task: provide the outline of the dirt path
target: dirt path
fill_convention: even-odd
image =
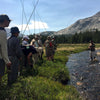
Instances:
[[[74,85],[77,89],[83,98],[83,100],[100,100],[100,57],[99,53],[100,55],[100,50],[97,50],[98,55],[97,58],[99,62],[91,63],[89,57],[89,51],[85,51],[80,53],[74,54],[73,54],[70,56],[68,61],[67,64],[66,64],[69,70],[71,78],[70,84]]]

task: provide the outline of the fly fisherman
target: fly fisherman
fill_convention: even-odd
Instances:
[[[0,15],[0,84],[1,82],[3,74],[4,76],[5,67],[5,63],[9,69],[11,65],[11,63],[8,57],[7,46],[7,34],[4,28],[9,26],[10,22],[11,21],[7,15]]]
[[[10,85],[14,82],[15,82],[18,76],[18,70],[19,64],[19,60],[21,60],[22,55],[22,51],[20,45],[19,39],[17,38],[20,32],[18,28],[16,27],[12,27],[11,30],[11,36],[8,40],[7,44],[8,48],[8,54],[9,58],[12,63],[11,68],[11,70],[12,71],[8,72],[8,85]]]
[[[90,51],[90,55],[91,61],[94,61],[96,57],[95,46],[95,45],[93,41],[90,41],[89,47]]]

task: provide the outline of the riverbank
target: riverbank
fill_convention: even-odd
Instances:
[[[94,62],[90,62],[89,55],[89,51],[85,51],[80,53],[73,54],[70,56],[68,61],[67,64],[66,64],[69,70],[71,78],[70,83],[70,84],[75,86],[79,92],[83,99],[81,100],[100,100],[100,54],[99,56],[100,52],[100,49],[98,49],[100,48],[96,49],[97,53],[97,57],[98,61]]]

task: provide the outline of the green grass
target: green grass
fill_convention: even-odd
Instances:
[[[69,74],[67,67],[64,66],[66,65],[59,62],[55,63],[55,62],[46,61],[48,62],[42,64],[42,66],[38,68],[38,75],[44,77],[48,78],[52,80],[57,81],[63,84],[67,84],[69,80],[70,79]]]
[[[5,98],[8,98],[9,96],[10,100],[81,100],[79,96],[79,95],[76,90],[73,86],[67,85],[65,86],[61,84],[58,82],[52,81],[49,79],[48,79],[41,77],[31,77],[31,76],[26,78],[20,77],[19,80],[18,79],[17,83],[13,84],[11,88],[10,86],[10,89],[6,90],[7,92],[5,96]],[[0,100],[4,100],[4,96],[2,96],[1,98],[0,96]]]
[[[9,98],[12,100],[81,100],[80,96],[75,87],[67,84],[70,79],[69,72],[66,66],[65,65],[68,59],[68,56],[73,53],[77,53],[82,51],[87,50],[88,46],[88,44],[59,44],[56,52],[54,58],[54,62],[50,61],[47,61],[45,56],[44,54],[44,58],[43,56],[44,61],[42,64],[40,60],[38,63],[39,64],[35,64],[33,69],[24,69],[22,73],[22,77],[21,75],[16,82],[9,88],[8,86],[7,88],[7,73],[3,78],[3,83],[2,81],[3,87],[0,87],[0,100],[6,100],[4,99]],[[100,45],[98,44],[95,46],[99,47]],[[4,83],[6,84],[3,84]]]

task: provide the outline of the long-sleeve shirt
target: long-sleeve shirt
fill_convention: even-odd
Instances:
[[[7,35],[5,30],[3,29],[5,28],[0,28],[0,59],[3,59],[4,60],[6,64],[10,62],[8,57],[7,44]]]
[[[29,44],[28,42],[24,40],[23,42],[22,40],[22,46],[25,46]]]
[[[22,51],[20,45],[19,39],[15,36],[13,36],[9,38],[7,42],[8,50],[8,56],[17,56],[15,57],[20,58],[22,55]]]
[[[43,47],[42,42],[40,39],[38,41],[39,47]]]

